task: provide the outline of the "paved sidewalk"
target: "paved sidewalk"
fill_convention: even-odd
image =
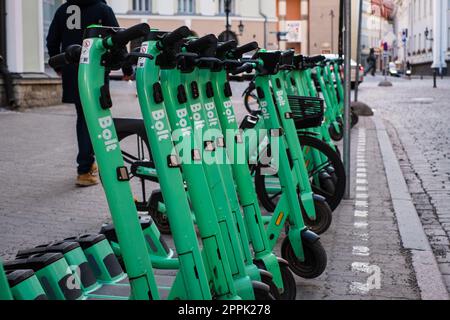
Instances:
[[[448,102],[450,98],[450,79],[438,80],[438,88],[432,89],[432,79],[419,80],[389,79],[394,83],[392,88],[378,88],[377,83],[381,79],[368,77],[362,87],[360,95],[361,100],[369,103],[383,121],[393,145],[414,204],[434,253],[448,290],[450,293],[450,182],[450,131],[448,125],[450,118],[448,110]]]
[[[6,260],[13,258],[17,250],[86,232],[97,232],[102,223],[109,220],[108,210],[101,186],[87,189],[77,189],[74,185],[75,133],[75,116],[72,106],[58,106],[19,113],[0,112],[0,172],[2,176],[0,187],[0,256]],[[420,295],[409,255],[402,247],[385,175],[374,125],[372,119],[362,119],[359,125],[352,131],[353,143],[352,199],[345,201],[334,214],[333,227],[321,238],[329,258],[328,269],[319,279],[309,280],[298,279],[298,299],[419,299]],[[113,110],[115,116],[140,116],[132,84],[113,83],[115,106]],[[236,94],[236,103],[240,103],[239,93],[245,87],[244,83],[233,84]]]

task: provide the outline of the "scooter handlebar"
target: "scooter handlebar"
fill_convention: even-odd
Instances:
[[[212,46],[217,46],[218,40],[216,36],[212,34],[210,34],[196,40],[190,41],[186,46],[187,51],[192,52],[199,52],[204,50]]]
[[[217,54],[220,55],[226,54],[228,52],[234,49],[236,49],[237,45],[236,41],[232,40],[225,42],[219,44],[217,48]]]
[[[50,68],[51,67],[56,70],[61,68],[69,64],[75,64],[79,62],[81,54],[81,49],[83,48],[79,45],[72,45],[67,48],[64,52],[50,58],[48,64],[49,62]]]
[[[240,74],[245,72],[250,73],[255,68],[253,64],[249,63],[245,63],[245,64],[238,68],[231,71],[231,74],[234,75]]]
[[[322,55],[318,55],[316,56],[308,57],[304,57],[304,62],[308,64],[315,64],[320,63],[326,60],[326,57]]]
[[[150,32],[150,28],[148,24],[146,23],[142,23],[140,24],[139,24],[122,31],[119,31],[115,34],[111,36],[111,42],[113,46],[121,47],[125,46],[131,41],[139,38],[144,37]]]
[[[234,57],[239,58],[246,53],[256,50],[260,47],[259,46],[257,42],[252,42],[237,48],[232,51]]]
[[[165,47],[169,46],[174,43],[176,43],[180,41],[185,38],[189,37],[191,34],[191,32],[189,28],[185,26],[183,26],[166,35],[161,39],[161,43],[163,47]]]

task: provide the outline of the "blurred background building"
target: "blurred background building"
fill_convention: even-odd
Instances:
[[[450,8],[447,0],[395,0],[398,10],[395,19],[397,34],[397,39],[398,63],[404,64],[409,61],[412,66],[414,74],[425,75],[430,75],[433,71],[432,67],[434,60],[441,60],[445,66],[443,72],[446,72],[448,62],[450,59],[450,27],[449,20]]]
[[[212,33],[224,38],[226,30],[225,15],[225,0],[107,0],[116,13],[121,26],[126,27],[142,22],[148,22],[152,28],[169,31],[184,25],[189,27],[195,35],[202,36]],[[277,33],[278,22],[276,0],[231,0],[231,13],[230,17],[231,31],[229,39],[234,39],[242,44],[252,41],[257,41],[260,45],[270,49],[278,48]]]

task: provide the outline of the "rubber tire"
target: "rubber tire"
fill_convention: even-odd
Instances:
[[[332,194],[336,192],[336,184],[338,181],[338,179],[336,175],[334,179],[330,174],[330,177],[326,178],[319,178],[320,182],[321,189],[324,190],[329,193],[333,193]]]
[[[342,129],[340,133],[336,132],[336,131],[333,125],[330,125],[329,130],[330,137],[335,141],[340,141],[342,140],[344,135]]]
[[[270,287],[270,291],[275,300],[296,300],[297,287],[295,279],[291,271],[287,265],[279,263],[279,266],[284,288],[284,292],[280,294],[278,288],[272,279],[266,279],[262,277],[262,282],[266,284]],[[259,269],[266,270],[264,263],[255,260],[254,263]]]
[[[258,109],[254,110],[250,107],[249,99],[252,98],[258,100],[258,98],[255,93],[257,91],[255,90],[250,92],[249,93],[248,91],[244,97],[244,105],[248,113],[251,114],[254,112],[259,110],[259,103],[258,105]]]
[[[262,282],[270,287],[270,293],[274,299],[275,300],[281,300],[281,296],[279,292],[278,288],[272,279],[268,279],[264,277],[260,277]]]
[[[170,225],[167,219],[160,219],[161,213],[157,212],[156,213],[151,207],[148,211],[148,213],[152,218],[154,220],[155,224],[160,232],[165,235],[171,235]],[[149,141],[147,135],[138,129],[134,130],[129,129],[125,132],[118,131],[117,134],[119,138],[119,142],[131,136],[136,135],[142,140],[147,148],[147,154],[151,157],[151,153],[149,145]]]
[[[259,200],[262,206],[269,212],[273,213],[276,207],[276,204],[271,201],[268,196],[265,187],[265,176],[261,174],[261,171],[259,166],[257,166],[255,170],[255,189]]]
[[[346,184],[346,175],[344,165],[339,155],[339,149],[334,150],[326,143],[314,137],[306,136],[299,136],[299,141],[302,146],[309,146],[318,150],[327,156],[332,165],[334,169],[334,173],[335,177],[332,178],[336,180],[335,185],[335,194],[331,197],[327,197],[322,193],[312,184],[313,192],[321,196],[325,196],[328,204],[332,211],[333,211],[338,207],[342,200],[345,192]]]
[[[288,266],[280,264],[280,269],[283,282],[284,290],[284,291],[280,296],[280,300],[289,300],[291,301],[296,300],[297,289],[297,285],[294,277],[292,272],[289,268]]]
[[[314,202],[316,216],[316,220],[310,220],[306,213],[302,211],[303,218],[305,225],[307,225],[310,230],[319,235],[324,233],[328,230],[331,225],[332,221],[332,211],[327,203],[328,202],[316,200]]]
[[[324,142],[314,137],[300,134],[299,139],[301,146],[309,146],[318,150],[327,156],[334,168],[337,178],[337,182],[335,185],[336,192],[331,196],[322,192],[321,189],[316,187],[312,184],[313,192],[317,194],[325,197],[332,211],[333,211],[338,207],[342,200],[345,192],[346,181],[345,168],[337,152],[335,151]],[[270,198],[265,188],[265,176],[261,174],[260,168],[256,166],[255,173],[255,187],[259,201],[260,201],[262,206],[269,212],[274,212],[276,205]]]
[[[268,292],[264,290],[256,289],[255,287],[254,292],[256,302],[257,301],[271,301],[276,300],[273,296],[270,291]]]
[[[307,279],[313,279],[318,277],[325,271],[327,264],[327,256],[325,251],[319,240],[313,243],[311,243],[304,241],[303,244],[303,248],[305,255],[305,261],[303,262],[298,260],[294,253],[288,237],[286,237],[283,241],[281,249],[282,257],[288,261],[290,269],[298,276]]]

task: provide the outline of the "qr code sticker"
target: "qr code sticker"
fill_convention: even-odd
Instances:
[[[81,56],[80,59],[80,64],[89,64],[90,62],[90,51],[92,47],[92,41],[88,39],[85,39],[83,43]]]

